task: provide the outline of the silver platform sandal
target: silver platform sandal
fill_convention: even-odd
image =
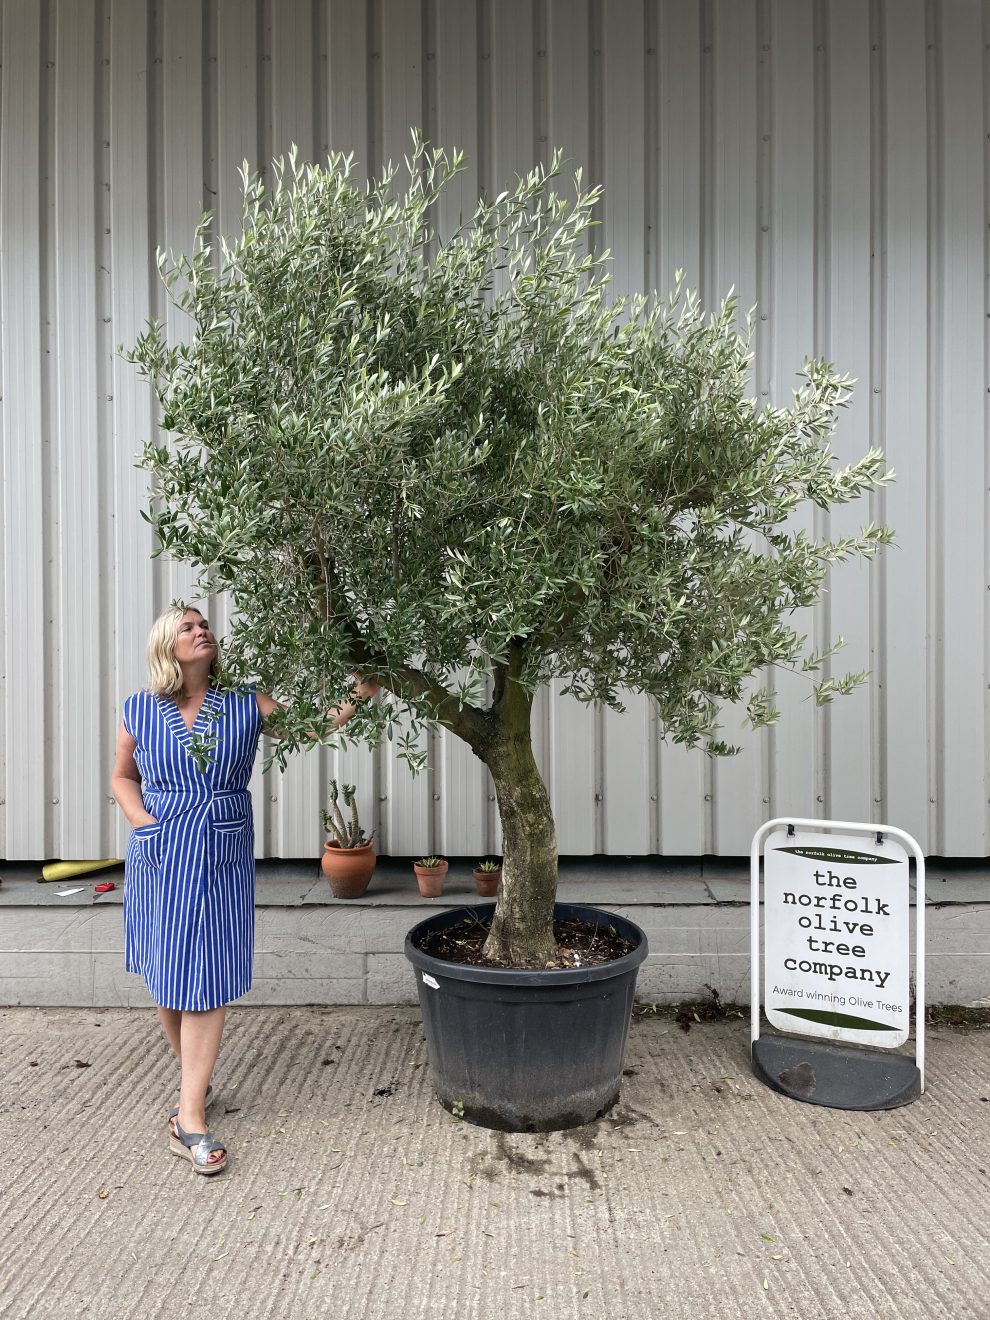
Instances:
[[[209,1084],[205,1095],[204,1104],[204,1109],[207,1113],[212,1105],[214,1100],[212,1084]],[[179,1111],[179,1106],[177,1105],[170,1109],[167,1120],[170,1132],[174,1131],[172,1126],[177,1118]]]
[[[171,1152],[175,1155],[190,1160],[195,1174],[210,1175],[221,1172],[226,1166],[227,1162],[226,1148],[223,1143],[215,1139],[212,1133],[186,1133],[176,1119],[175,1124],[175,1132],[170,1134],[169,1143]],[[224,1154],[222,1159],[210,1163],[209,1155],[217,1150],[223,1150]]]

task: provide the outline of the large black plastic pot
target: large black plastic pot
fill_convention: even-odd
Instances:
[[[595,908],[557,903],[555,915],[613,927],[636,946],[630,953],[608,964],[567,970],[517,969],[471,966],[448,962],[424,953],[420,946],[425,934],[457,924],[471,914],[483,921],[490,918],[495,905],[484,904],[437,914],[416,925],[405,938],[405,954],[415,968],[431,1072],[438,1098],[446,1109],[477,1125],[509,1131],[548,1131],[578,1126],[602,1116],[618,1099],[626,1043],[634,999],[637,970],[649,951],[646,936],[633,922]]]

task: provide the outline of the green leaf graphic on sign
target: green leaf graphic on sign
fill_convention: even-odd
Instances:
[[[839,1028],[861,1030],[888,1031],[897,1031],[897,1026],[856,1016],[823,1010],[786,1008],[777,1006],[776,1011],[805,1020]]]

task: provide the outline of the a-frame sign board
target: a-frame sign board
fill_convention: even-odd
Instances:
[[[838,1108],[862,1110],[892,1108],[913,1101],[924,1089],[924,941],[925,859],[916,842],[904,832],[885,825],[779,818],[763,824],[754,837],[751,854],[751,1047],[753,1071],[766,1085],[794,1099]],[[914,1056],[893,1052],[908,1041],[911,1027],[909,904],[909,851],[916,860]],[[760,1034],[761,1004],[774,1033]],[[763,859],[763,919],[760,901],[760,855]]]

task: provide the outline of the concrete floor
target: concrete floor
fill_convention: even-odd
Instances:
[[[0,1224],[0,1310],[5,1320],[225,1318],[333,1316],[334,1320],[607,1317],[611,1320],[722,1320],[763,1316],[791,1320],[985,1320],[990,1314],[990,1031],[955,1027],[928,1030],[929,1089],[914,1105],[890,1112],[850,1113],[797,1104],[760,1086],[748,1070],[748,1023],[738,1019],[681,1030],[669,1017],[641,1017],[632,1027],[622,1099],[606,1119],[584,1128],[549,1135],[504,1135],[473,1127],[445,1114],[431,1094],[417,1009],[402,1007],[240,1008],[230,1010],[211,1125],[230,1144],[230,1168],[216,1179],[201,1178],[167,1152],[164,1117],[178,1080],[151,1013],[140,1009],[0,1009]]]

